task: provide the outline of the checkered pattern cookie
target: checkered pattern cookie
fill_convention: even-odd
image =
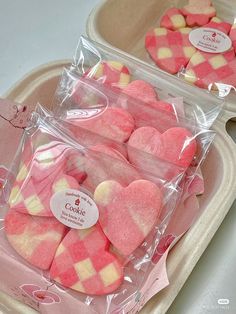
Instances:
[[[177,31],[171,31],[165,28],[156,28],[146,33],[145,44],[146,48],[149,53],[151,57],[155,62],[157,66],[166,71],[172,74],[178,73],[182,67],[186,66],[192,56],[196,51],[195,47],[192,46],[189,40],[189,34],[192,28],[183,28]]]
[[[80,230],[70,230],[59,246],[50,270],[51,278],[64,286],[86,294],[97,295],[101,295],[111,293],[119,287],[123,280],[123,272],[122,267],[117,258],[109,252],[109,242],[98,224],[88,229]]]
[[[181,11],[176,8],[171,8],[167,10],[161,19],[160,24],[160,26],[166,28],[170,30],[175,30],[186,27],[186,22],[184,17],[181,13]]]
[[[85,76],[92,78],[101,82],[105,84],[111,85],[113,87],[123,88],[123,87],[127,86],[131,79],[129,70],[126,66],[121,63],[117,61],[104,61],[102,62],[95,65],[95,66],[85,73]]]
[[[24,163],[21,166],[15,182],[12,189],[9,199],[9,204],[10,208],[22,213],[27,213],[31,215],[38,216],[53,216],[53,215],[50,209],[50,200],[53,194],[59,191],[64,190],[70,188],[74,189],[78,189],[79,185],[75,178],[69,176],[62,173],[59,173],[57,177],[50,177],[50,175],[44,180],[40,182],[40,183],[34,180]]]
[[[216,11],[212,4],[211,0],[189,0],[189,3],[181,9],[182,14],[187,17],[186,18],[187,25],[191,27],[196,26],[202,26],[208,23],[210,19],[216,15]]]
[[[63,225],[56,219],[52,217],[35,217],[28,215],[19,213],[14,210],[9,210],[4,221],[5,233],[9,242],[19,255],[31,264],[41,269],[48,270],[54,257],[56,251],[66,231],[66,227]]]
[[[194,54],[191,59],[186,69],[185,76],[185,80],[196,85],[197,86],[203,88],[207,88],[212,85],[212,89],[217,89],[214,83],[221,83],[236,86],[236,63],[235,54],[233,49],[225,53],[221,54],[212,54],[199,51]]]
[[[225,33],[225,34],[229,34],[230,31],[232,26],[230,23],[224,22],[219,18],[217,17],[213,17],[208,24],[207,24],[203,27],[209,28],[213,28],[221,31]]]

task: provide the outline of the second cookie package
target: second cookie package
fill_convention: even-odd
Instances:
[[[50,304],[50,313],[136,313],[154,295],[168,285],[165,264],[168,251],[192,225],[201,212],[198,196],[204,193],[204,181],[201,171],[201,166],[209,151],[216,133],[210,129],[223,108],[224,99],[191,86],[183,90],[168,76],[113,50],[81,37],[72,64],[63,71],[55,95],[52,110],[45,109],[44,104],[38,104],[30,116],[5,183],[2,198],[0,248],[14,271],[12,275],[16,282],[21,282],[21,293],[17,298],[42,313],[47,313]],[[10,279],[4,285],[9,293],[16,296]]]

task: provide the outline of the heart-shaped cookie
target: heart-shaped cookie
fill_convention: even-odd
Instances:
[[[230,37],[232,41],[232,44],[235,52],[236,54],[236,23],[234,24],[233,24],[231,29],[230,32]]]
[[[152,182],[145,180],[136,180],[126,187],[121,186],[117,181],[105,181],[98,185],[94,193],[94,199],[99,209],[99,222],[105,234],[113,245],[124,255],[129,255],[141,244],[155,225],[159,216],[162,204],[162,193],[158,187]]]
[[[175,30],[186,27],[186,22],[184,16],[182,15],[180,10],[174,7],[169,9],[168,9],[162,17],[160,22],[160,26],[166,28],[170,30]]]
[[[86,294],[97,295],[101,295],[111,293],[119,287],[123,280],[123,271],[119,262],[115,256],[109,252],[109,242],[98,224],[88,229],[80,230],[70,230],[58,248],[53,262],[50,271],[51,278],[64,286]]]
[[[185,72],[185,80],[199,87],[204,88],[208,88],[217,89],[217,85],[214,85],[214,83],[221,83],[236,86],[236,61],[235,54],[233,49],[222,54],[212,54],[199,51],[194,54],[190,60]]]
[[[50,176],[39,183],[40,182],[35,181],[30,172],[28,174],[27,170],[24,165],[20,169],[15,182],[12,189],[9,199],[9,204],[10,208],[22,213],[27,213],[31,215],[38,216],[53,216],[50,207],[50,200],[54,193],[67,189],[78,189],[79,185],[75,178],[61,173],[56,177],[53,176],[52,179]]]
[[[189,3],[181,9],[182,14],[186,17],[186,21],[188,26],[192,27],[195,26],[202,26],[208,23],[210,18],[214,17],[216,15],[216,11],[212,4],[211,0],[189,0]]]
[[[125,87],[122,89],[122,93],[124,93],[129,96],[136,99],[139,99],[145,103],[147,103],[154,102],[158,100],[158,96],[153,86],[150,84],[142,80],[134,80]]]
[[[129,70],[126,66],[121,63],[117,61],[105,61],[98,63],[93,67],[86,72],[84,76],[92,78],[104,84],[114,87],[122,88],[126,86],[130,81],[130,74]]]
[[[155,157],[157,157],[180,167],[187,168],[191,163],[193,159],[197,149],[197,145],[196,141],[191,132],[184,128],[177,127],[169,129],[162,134],[154,128],[150,127],[143,127],[135,130],[129,140],[128,145],[128,152],[129,160],[134,164],[138,166],[142,166],[140,164],[139,155],[134,153],[134,151],[132,148],[138,149]]]
[[[192,56],[196,52],[196,48],[192,46],[189,40],[189,34],[192,29],[190,28],[183,28],[176,31],[172,31],[165,28],[155,28],[146,34],[145,42],[145,46],[151,57],[154,61],[158,67],[172,74],[176,74],[180,71],[182,67],[186,66]]]
[[[120,108],[109,107],[99,114],[92,117],[88,119],[74,119],[70,122],[74,125],[73,132],[79,139],[80,133],[79,135],[80,129],[77,130],[77,127],[86,129],[98,134],[106,138],[112,139],[115,141],[123,143],[123,142],[127,141],[131,134],[134,128],[134,119],[127,110]]]
[[[204,28],[211,28],[219,30],[225,33],[225,34],[229,34],[230,30],[231,30],[232,24],[225,22],[223,22],[220,18],[216,17],[213,17],[208,24],[205,25]]]
[[[41,269],[48,270],[54,257],[56,251],[66,231],[66,227],[63,225],[56,219],[52,217],[33,217],[29,215],[19,213],[14,210],[9,210],[4,220],[5,232],[7,238],[9,242],[19,255],[20,255],[31,264]]]

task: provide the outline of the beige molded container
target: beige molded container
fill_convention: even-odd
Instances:
[[[149,29],[153,28],[160,25],[160,18],[170,6],[182,7],[189,1],[185,0],[112,0],[103,0],[93,9],[88,18],[87,23],[87,33],[89,38],[104,45],[129,55],[134,58],[149,64],[157,69],[154,63],[149,56],[145,48],[144,43],[145,35]],[[226,0],[212,0],[213,3],[218,13],[217,15],[223,20],[233,23],[236,16],[236,12],[235,10],[236,4],[235,0],[228,1]],[[236,96],[234,90],[227,99],[226,109],[236,114]],[[184,90],[187,84],[183,79],[182,87]],[[160,68],[159,72],[163,72]]]
[[[220,120],[215,124],[214,129],[217,133],[213,146],[202,168],[206,187],[204,195],[200,197],[200,204],[202,213],[196,222],[171,251],[167,260],[167,267],[170,285],[150,300],[145,306],[140,313],[145,314],[164,314],[174,300],[217,230],[231,207],[236,195],[236,182],[235,178],[236,174],[236,145],[226,131],[225,127],[227,121],[231,118],[236,117],[231,113],[227,113],[222,116]],[[4,95],[8,99],[33,106],[38,102],[47,105],[50,109],[57,84],[63,68],[70,61],[58,61],[41,67],[28,74]],[[36,312],[26,306],[22,305],[3,294],[0,294],[0,309],[4,313],[14,313],[31,314]],[[230,132],[236,132],[236,124],[232,122]]]

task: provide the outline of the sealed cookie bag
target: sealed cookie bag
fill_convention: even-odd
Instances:
[[[41,107],[32,116],[29,127],[25,130],[11,171],[15,176],[9,176],[9,181],[4,192],[6,204],[2,212],[1,241],[0,249],[14,267],[15,282],[21,281],[20,287],[29,300],[30,305],[44,313],[47,302],[51,305],[52,313],[63,313],[67,310],[78,309],[87,313],[100,313],[126,310],[135,303],[135,295],[148,281],[154,267],[151,260],[161,235],[164,231],[179,197],[179,176],[167,181],[128,162],[124,155],[114,149],[101,146],[87,148],[76,141],[64,123],[55,119]],[[175,164],[167,167],[178,168]],[[34,302],[41,297],[42,302]],[[27,280],[33,283],[27,285]],[[163,167],[168,163],[162,162]],[[180,170],[175,172],[181,174]]]

